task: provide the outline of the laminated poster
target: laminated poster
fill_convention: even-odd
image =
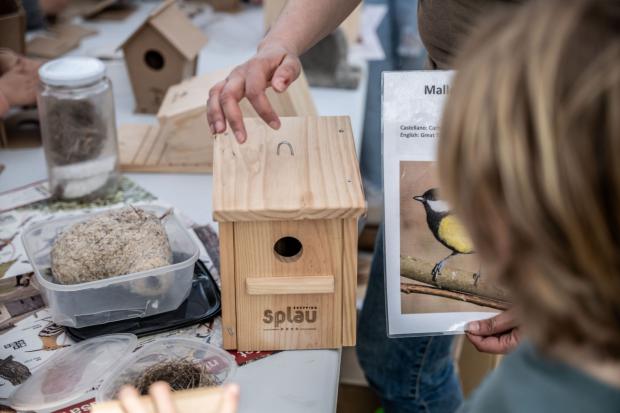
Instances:
[[[505,292],[486,279],[470,239],[461,223],[451,212],[450,207],[441,197],[435,162],[442,108],[449,89],[453,72],[446,71],[383,72],[382,118],[383,126],[383,163],[385,215],[386,288],[388,336],[457,334],[462,333],[467,322],[490,317],[507,305]]]

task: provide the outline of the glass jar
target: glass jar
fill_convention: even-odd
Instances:
[[[116,192],[120,178],[114,104],[111,83],[105,75],[105,66],[99,59],[84,57],[68,57],[49,61],[38,70],[41,83],[38,96],[38,107],[42,137],[48,169],[50,191],[56,199],[71,200],[90,200],[109,196]]]

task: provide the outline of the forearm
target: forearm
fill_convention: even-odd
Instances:
[[[295,54],[300,55],[338,27],[341,22],[349,15],[361,0],[289,0],[278,18],[259,46],[259,49],[274,44],[282,45]]]

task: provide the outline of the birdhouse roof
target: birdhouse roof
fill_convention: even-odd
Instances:
[[[122,47],[125,47],[128,43],[137,38],[144,28],[150,27],[158,32],[176,49],[188,60],[194,59],[202,48],[207,43],[207,38],[177,6],[174,0],[167,0],[151,12],[143,24],[123,43]]]
[[[243,144],[238,144],[231,131],[216,136],[214,147],[213,190],[213,213],[215,221],[248,221],[355,218],[365,212],[365,203],[349,117],[283,117],[281,128],[274,131],[259,118],[244,118],[249,139]]]
[[[158,119],[172,118],[182,115],[190,116],[196,113],[202,113],[206,112],[206,107],[205,102],[211,88],[218,82],[224,79],[232,71],[233,67],[186,79],[180,83],[169,87],[164,98],[157,114]],[[205,116],[205,126],[206,124],[206,114]]]

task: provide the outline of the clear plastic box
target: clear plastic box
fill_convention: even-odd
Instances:
[[[173,264],[146,271],[77,284],[65,285],[54,282],[51,276],[51,250],[55,238],[69,226],[92,217],[97,214],[85,214],[35,224],[26,230],[22,236],[23,245],[35,272],[36,278],[55,323],[65,326],[78,328],[132,318],[145,317],[176,309],[187,297],[191,289],[194,265],[199,255],[198,247],[176,216],[172,213],[163,221],[173,254]],[[158,206],[139,206],[144,210],[152,212],[160,216],[167,212],[166,208]]]
[[[152,343],[137,351],[128,359],[124,359],[120,366],[108,374],[99,389],[96,398],[97,403],[115,399],[120,388],[126,384],[133,384],[146,370],[165,363],[180,360],[187,360],[200,367],[204,374],[208,374],[213,385],[221,385],[229,381],[236,371],[237,365],[233,357],[224,350],[193,338],[172,337],[168,338],[157,339]]]

